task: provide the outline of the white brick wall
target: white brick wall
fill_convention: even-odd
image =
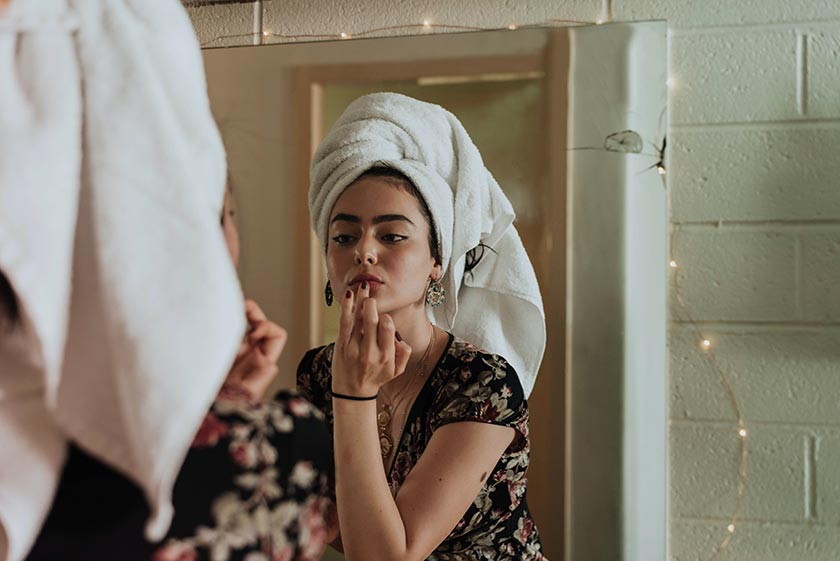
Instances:
[[[380,1],[283,0],[263,2],[263,27],[279,33],[340,33],[429,19],[467,25],[494,26],[562,18],[594,21],[606,13],[616,20],[667,19],[673,31],[670,53],[672,78],[669,183],[672,194],[673,254],[679,265],[681,295],[714,347],[721,365],[730,373],[749,428],[749,481],[741,523],[720,561],[820,561],[837,559],[840,548],[840,0],[556,0]],[[738,442],[727,397],[678,308],[673,306],[671,354],[671,559],[683,561],[705,560],[724,534],[737,486]],[[247,4],[191,10],[201,41],[254,30],[253,6]],[[250,44],[250,39],[238,38],[217,44]]]
[[[671,101],[672,254],[678,263],[680,293],[705,336],[713,342],[718,363],[729,373],[749,429],[749,479],[740,522],[730,545],[718,560],[835,560],[840,546],[840,347],[840,115],[840,2],[634,2],[615,0],[614,13],[622,14],[622,4],[635,6],[625,13],[640,18],[666,15],[673,26],[671,64],[675,84]],[[729,399],[678,306],[672,306],[671,367],[671,558],[683,560],[704,559],[725,533],[737,490],[739,451]]]

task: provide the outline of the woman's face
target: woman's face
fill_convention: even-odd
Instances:
[[[330,219],[327,249],[327,273],[336,298],[342,299],[347,289],[356,291],[364,280],[370,285],[370,295],[375,298],[379,312],[392,313],[410,306],[424,306],[425,292],[430,278],[439,278],[442,269],[432,256],[429,246],[429,225],[423,215],[418,200],[409,192],[396,186],[386,178],[363,177],[352,184],[343,192],[333,207]]]
[[[226,184],[222,213],[220,221],[226,243],[234,266],[238,265],[240,250],[240,242],[238,230],[233,219],[234,212],[231,206],[231,199],[230,188]]]

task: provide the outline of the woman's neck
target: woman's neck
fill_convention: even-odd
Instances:
[[[432,326],[426,315],[424,307],[420,309],[406,309],[390,314],[395,323],[396,329],[402,338],[412,349],[411,357],[407,366],[408,370],[414,369],[430,346],[432,335]]]

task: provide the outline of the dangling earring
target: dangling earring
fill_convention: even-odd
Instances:
[[[427,290],[425,299],[426,303],[432,307],[437,307],[444,301],[445,295],[445,291],[440,280],[438,279],[432,279]]]
[[[330,282],[328,279],[324,291],[325,300],[327,306],[331,306],[333,303],[334,297]]]

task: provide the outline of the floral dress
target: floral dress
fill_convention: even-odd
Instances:
[[[525,474],[529,461],[528,407],[517,373],[503,358],[485,351],[450,334],[447,348],[418,395],[408,414],[404,431],[386,475],[394,497],[438,428],[452,422],[473,421],[511,427],[516,430],[517,436],[501,457],[475,500],[449,535],[427,559],[439,561],[544,561],[539,536],[525,500],[526,482]],[[333,344],[308,351],[298,368],[297,381],[299,391],[323,411],[332,426],[331,366]]]
[[[173,491],[174,519],[165,541],[155,544],[145,541],[143,530],[150,513],[142,491],[132,482],[75,445],[71,447],[52,509],[26,561],[206,561],[314,561],[320,558],[326,541],[325,510],[329,504],[330,474],[329,430],[320,412],[296,393],[284,392],[268,403],[253,402],[244,392],[225,387],[205,417],[182,466]]]
[[[317,561],[323,552],[326,535],[325,513],[329,503],[331,461],[328,442],[329,434],[320,412],[298,395],[284,391],[267,403],[253,402],[233,391],[233,395],[222,392],[205,418],[195,438],[175,485],[173,496],[176,513],[166,541],[154,554],[152,561]]]

